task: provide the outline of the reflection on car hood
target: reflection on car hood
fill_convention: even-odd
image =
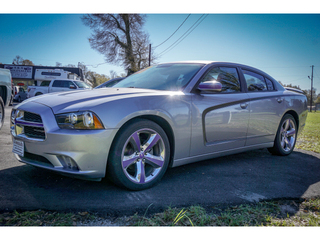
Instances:
[[[82,91],[73,91],[54,93],[50,94],[46,94],[31,98],[24,102],[19,106],[21,106],[30,102],[35,102],[40,104],[45,105],[51,108],[55,114],[58,113],[82,110],[89,110],[92,108],[107,102],[114,101],[121,99],[128,98],[133,98],[147,96],[164,95],[181,94],[183,93],[179,92],[174,93],[169,91],[163,91],[146,89],[124,88],[106,88],[104,89],[98,89]]]

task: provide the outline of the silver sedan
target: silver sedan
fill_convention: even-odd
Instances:
[[[107,176],[117,185],[132,190],[140,190],[148,188],[159,182],[167,168],[254,149],[267,148],[272,154],[288,155],[293,151],[298,133],[302,131],[307,117],[307,99],[303,94],[283,88],[275,79],[260,70],[244,65],[220,62],[177,62],[156,65],[140,71],[126,78],[111,88],[97,89],[85,92],[65,92],[44,95],[27,100],[13,108],[11,115],[11,131],[13,142],[13,153],[19,161],[32,165],[75,177],[97,180]]]

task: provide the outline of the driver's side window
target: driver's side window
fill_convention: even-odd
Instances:
[[[226,67],[215,67],[210,70],[202,80],[202,82],[212,81],[216,81],[221,83],[222,84],[222,88],[221,92],[225,93],[240,92],[241,90],[239,77],[236,68]]]

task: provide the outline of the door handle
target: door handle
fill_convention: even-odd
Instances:
[[[240,107],[243,109],[246,109],[248,105],[248,103],[243,103],[241,105],[240,103]]]
[[[279,98],[277,100],[278,103],[282,103],[283,99]]]

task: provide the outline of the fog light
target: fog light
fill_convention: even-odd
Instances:
[[[67,156],[59,155],[58,158],[60,162],[63,166],[63,168],[70,170],[77,171],[79,171],[79,168],[76,163],[73,159]]]

